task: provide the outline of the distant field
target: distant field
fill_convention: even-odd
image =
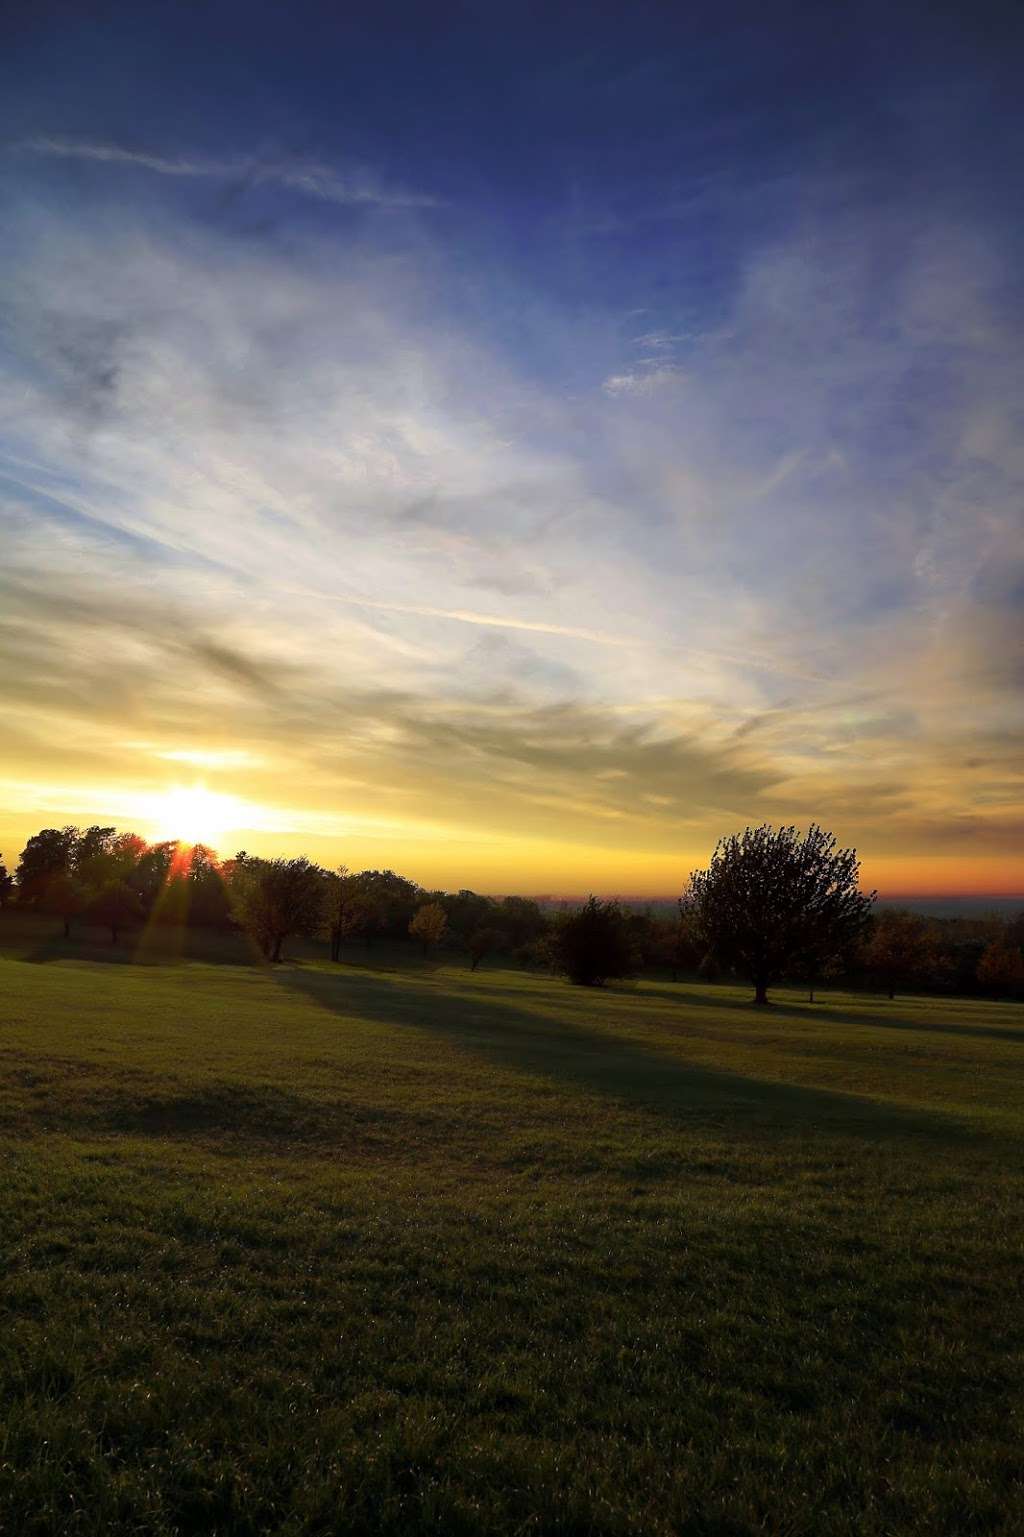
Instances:
[[[0,1533],[22,1534],[545,1534],[713,1537],[1021,1533],[1024,1384],[1024,1009],[989,1002],[828,996],[815,1006],[784,992],[770,1011],[754,1011],[742,990],[653,983],[595,993],[514,971],[291,962],[274,969],[242,965],[235,950],[177,964],[92,942],[64,946],[48,926],[0,921],[0,1226],[4,1249],[0,1462]]]

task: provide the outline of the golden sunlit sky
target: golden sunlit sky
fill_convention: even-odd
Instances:
[[[272,15],[191,48],[188,16],[113,7],[101,49],[77,24],[18,31],[5,68],[0,159],[5,235],[0,255],[0,694],[0,848],[9,865],[39,826],[106,821],[144,834],[398,870],[424,884],[504,892],[674,894],[722,835],[759,821],[821,822],[863,855],[865,880],[889,894],[1024,892],[1023,436],[1020,218],[1011,212],[1022,144],[1014,81],[966,17],[932,18],[925,36],[878,51],[831,13],[812,19],[814,71],[775,26],[689,30],[684,7],[643,13],[469,16],[441,39],[423,17],[354,34],[319,12],[282,57]]]

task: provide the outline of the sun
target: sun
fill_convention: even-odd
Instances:
[[[176,839],[185,844],[203,844],[216,848],[227,831],[238,823],[238,804],[232,797],[210,791],[201,785],[174,787],[161,796],[154,807],[154,820],[157,825],[157,837],[161,840]]]

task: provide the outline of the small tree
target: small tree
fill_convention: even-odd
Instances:
[[[14,881],[0,857],[0,910],[5,909],[9,904],[14,888]]]
[[[62,919],[65,938],[70,938],[72,921],[86,910],[89,904],[89,893],[83,884],[70,875],[63,873],[54,877],[49,883],[38,904],[41,911]]]
[[[265,958],[273,962],[280,961],[284,940],[292,934],[314,934],[322,927],[325,883],[323,870],[305,858],[265,860],[247,857],[242,861],[236,861],[231,884],[232,907],[238,921],[253,937]]]
[[[325,903],[325,919],[330,945],[331,961],[340,963],[342,944],[359,932],[365,919],[365,899],[360,893],[357,880],[344,864],[327,876]]]
[[[467,951],[471,959],[471,971],[475,972],[481,960],[498,948],[502,939],[502,933],[494,927],[482,926],[473,931],[467,939],[466,944]]]
[[[583,907],[562,919],[552,935],[551,948],[554,966],[576,985],[602,986],[606,981],[633,976],[640,966],[627,920],[617,902],[600,900],[592,895]]]
[[[110,882],[101,889],[89,906],[89,913],[94,921],[110,928],[112,944],[117,945],[120,931],[134,926],[141,921],[143,914],[142,904],[136,893],[125,882],[116,880]]]
[[[442,939],[447,926],[447,915],[439,902],[430,902],[420,906],[408,924],[408,933],[421,941],[425,955]]]
[[[897,988],[909,985],[922,976],[930,960],[931,948],[928,926],[920,916],[904,909],[884,909],[876,918],[865,952],[865,962],[869,971],[886,989],[889,999],[894,999]]]
[[[1003,939],[990,943],[979,960],[977,971],[977,979],[980,985],[989,990],[997,997],[1014,997],[1024,991],[1024,960],[1019,949]]]
[[[793,826],[776,828],[765,824],[719,842],[708,869],[693,873],[687,895],[702,937],[717,960],[751,980],[757,1005],[768,1004],[767,989],[808,955],[816,955],[820,964],[854,941],[866,926],[875,894],[862,894],[858,888],[859,865],[855,850],[837,848],[835,838],[813,823],[802,837]]]

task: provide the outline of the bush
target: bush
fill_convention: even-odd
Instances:
[[[617,903],[612,901],[603,902],[592,896],[579,911],[562,920],[553,935],[552,950],[555,969],[567,975],[570,981],[578,985],[599,986],[610,980],[635,975],[640,966],[629,924]]]

